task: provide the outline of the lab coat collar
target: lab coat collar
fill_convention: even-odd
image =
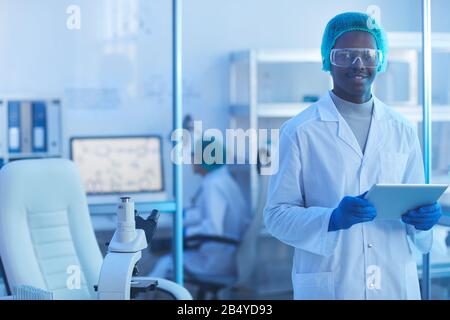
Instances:
[[[376,120],[381,120],[385,118],[386,110],[387,106],[382,102],[375,96],[374,97],[374,105],[373,116],[375,119]]]
[[[338,122],[338,129],[337,136],[351,148],[360,159],[366,158],[369,154],[373,154],[374,151],[378,149],[379,141],[379,122],[383,120],[385,115],[386,109],[385,111],[386,106],[379,99],[374,96],[374,107],[372,117],[372,119],[364,155],[352,131],[342,116],[341,116],[334,103],[329,92],[321,98],[318,103],[318,111],[322,121],[331,121]]]
[[[322,121],[334,121],[339,122],[341,117],[331,97],[330,92],[327,92],[318,102],[318,110],[320,117]],[[376,120],[380,120],[384,119],[386,105],[377,98],[378,97],[372,96],[374,97],[374,101],[373,118]]]

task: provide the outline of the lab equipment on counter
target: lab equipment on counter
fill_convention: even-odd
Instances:
[[[155,232],[159,215],[158,210],[153,210],[148,218],[144,219],[139,216],[135,217],[134,203],[130,201],[130,197],[122,197],[117,209],[117,228],[108,247],[108,252],[102,264],[98,285],[94,288],[98,291],[98,299],[103,300],[128,300],[134,298],[135,294],[142,292],[153,291],[157,289],[163,290],[171,295],[176,299],[185,300],[192,300],[192,297],[186,289],[175,283],[162,278],[146,277],[138,277],[138,272],[137,264],[142,256],[142,251],[146,248],[151,241]]]
[[[139,215],[135,216],[136,228],[141,229],[145,232],[147,243],[151,243],[151,241],[153,238],[159,218],[159,214],[158,210],[152,210],[151,214],[145,219]],[[136,209],[135,212],[137,213]]]
[[[394,220],[401,219],[401,216],[410,210],[436,202],[448,187],[448,185],[442,184],[432,184],[428,185],[422,184],[374,184],[364,198],[374,205],[377,210],[377,215],[376,219],[383,220]]]
[[[133,279],[137,274],[137,264],[142,256],[142,250],[148,247],[146,235],[143,229],[136,229],[135,213],[134,204],[129,197],[122,197],[117,210],[117,228],[108,247],[108,252],[102,264],[98,286],[98,298],[101,300],[129,300],[131,297],[131,288],[135,287],[141,290],[154,290],[157,285],[157,281],[144,278],[140,280]],[[155,211],[151,214],[148,225],[142,218],[138,221],[141,226],[146,228],[149,234],[153,235],[157,222],[158,213]],[[147,240],[151,241],[151,237]]]

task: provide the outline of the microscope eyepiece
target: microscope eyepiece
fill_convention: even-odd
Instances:
[[[130,198],[131,197],[120,197],[122,203],[126,203],[129,202]]]

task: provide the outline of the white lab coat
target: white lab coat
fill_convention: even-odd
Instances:
[[[366,149],[363,155],[352,131],[337,110],[328,92],[324,97],[301,113],[284,124],[281,131],[279,154],[279,170],[270,180],[267,202],[264,213],[266,227],[272,235],[287,244],[295,247],[292,275],[294,299],[420,299],[420,294],[416,264],[412,251],[412,244],[423,253],[430,251],[432,240],[432,231],[421,232],[399,221],[375,221],[353,225],[350,229],[328,232],[329,219],[333,210],[344,196],[357,196],[368,190],[375,183],[424,183],[422,155],[415,128],[402,117],[376,98],[374,100],[374,110]]]
[[[242,192],[240,188],[230,174],[226,166],[220,168],[211,172],[204,177],[200,187],[201,191],[199,193],[195,207],[186,211],[186,219],[184,224],[186,228],[186,235],[203,234],[224,236],[238,240],[241,239],[249,223],[250,218]],[[201,246],[199,250],[191,251],[186,251],[184,255],[186,269],[192,272],[200,274],[236,276],[236,264],[235,260],[236,246],[211,242]]]
[[[251,217],[248,212],[244,197],[240,188],[230,174],[227,168],[224,166],[207,174],[203,179],[194,205],[185,211],[184,225],[186,236],[190,236],[198,234],[224,236],[238,240],[241,239],[250,221]],[[209,242],[204,244],[197,250],[185,250],[184,255],[184,267],[189,271],[198,275],[219,276],[236,277],[236,264],[235,259],[236,247],[232,245]],[[150,275],[164,277],[173,270],[172,256],[165,256],[158,263]]]

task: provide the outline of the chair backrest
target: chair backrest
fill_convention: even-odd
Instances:
[[[62,159],[17,160],[7,164],[0,170],[0,254],[10,288],[20,285],[29,285],[53,292],[54,299],[90,299],[95,297],[93,286],[97,284],[102,262],[102,256],[92,228],[86,197],[78,171],[72,162]]]
[[[237,269],[238,277],[235,286],[240,287],[248,286],[255,269],[258,254],[257,250],[259,237],[263,221],[263,212],[267,193],[268,183],[268,176],[261,175],[259,178],[259,193],[258,202],[251,222],[241,241],[236,253]]]

